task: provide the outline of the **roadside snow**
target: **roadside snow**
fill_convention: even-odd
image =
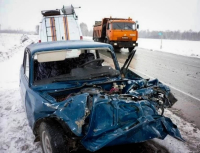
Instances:
[[[176,40],[171,40],[163,39],[162,42],[162,48],[161,45],[161,40],[159,39],[151,39],[139,38],[138,41],[139,46],[137,47],[147,49],[154,51],[159,51],[166,52],[179,55],[194,57],[200,58],[200,41],[194,41]]]
[[[40,143],[34,143],[34,136],[28,124],[25,112],[21,104],[20,92],[19,85],[19,69],[22,62],[24,49],[28,44],[32,43],[32,41],[37,40],[37,36],[28,36],[33,40],[28,40],[21,44],[20,41],[21,35],[11,34],[0,34],[0,48],[4,47],[9,56],[10,54],[9,58],[3,58],[3,62],[0,62],[0,73],[1,71],[0,80],[0,136],[0,153],[41,153],[42,151]],[[155,139],[156,142],[164,146],[168,149],[170,153],[194,153],[200,151],[200,133],[199,129],[195,127],[196,126],[185,121],[171,112],[166,109],[165,115],[171,118],[178,127],[182,135],[186,142],[182,142],[168,136],[163,140]],[[13,49],[13,45],[19,46]],[[1,42],[5,42],[3,46]],[[12,50],[12,53],[8,52]]]
[[[177,125],[183,138],[185,141],[186,142],[179,141],[170,136],[167,136],[164,140],[154,139],[154,141],[161,145],[166,147],[169,151],[171,153],[200,153],[200,131],[196,126],[195,124],[189,123],[184,120],[171,112],[171,111],[168,110],[166,108],[165,111],[164,116],[169,117],[173,122],[173,123]]]
[[[4,48],[4,55],[0,57],[1,61],[0,62],[0,73],[1,71],[0,80],[0,136],[1,134],[0,141],[0,153],[32,153],[30,152],[38,153],[42,153],[41,146],[40,148],[40,143],[34,143],[34,136],[31,129],[28,125],[28,123],[24,109],[22,108],[21,101],[19,86],[19,69],[22,62],[24,47],[36,40],[38,36],[29,36],[34,40],[28,40],[23,43],[20,43],[21,34],[0,34],[0,49]]]
[[[3,153],[32,153],[30,152],[38,153],[42,152],[40,147],[40,143],[35,143],[34,145],[34,136],[29,126],[28,127],[28,123],[25,112],[21,105],[21,101],[20,97],[19,88],[15,86],[13,86],[9,88],[11,89],[6,89],[0,90],[0,110],[1,108],[0,117],[0,123],[1,121],[0,130],[0,136],[1,134],[0,143],[0,152]]]
[[[16,53],[16,49],[17,50],[24,46],[24,43],[21,42],[21,36],[22,38],[23,34],[14,34],[0,33],[0,62],[5,60],[6,59],[10,58],[12,56]],[[38,36],[36,35],[32,35],[32,39],[29,39],[28,42],[31,43],[35,40],[37,39]],[[26,41],[25,45],[27,43]],[[33,38],[34,40],[32,40]]]
[[[160,48],[161,44],[161,40],[159,39],[151,39],[139,38],[138,41],[138,48],[142,48],[147,49],[153,51],[160,51],[174,54],[181,55],[185,56],[194,57],[200,58],[200,41],[194,41],[176,40],[169,40],[163,39],[162,42],[162,48]],[[92,40],[92,37],[86,36],[82,37],[87,40]]]

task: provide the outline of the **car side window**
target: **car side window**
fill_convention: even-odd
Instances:
[[[25,70],[24,72],[28,79],[29,77],[29,55],[27,51],[25,57],[26,58],[25,61],[25,68],[24,66]]]

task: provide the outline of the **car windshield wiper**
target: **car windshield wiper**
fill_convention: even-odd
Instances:
[[[67,77],[63,78],[54,78],[52,82],[53,83],[58,82],[71,81],[72,81],[72,77]],[[74,81],[72,82],[67,82],[67,84],[81,85],[80,84],[80,83],[76,81],[77,82]],[[77,77],[73,77],[73,81],[75,78]],[[71,79],[70,80],[70,78],[71,78]]]
[[[91,76],[91,79],[95,78],[104,77],[108,76],[106,77],[110,76],[110,73],[107,72],[103,73],[98,73],[89,75]]]
[[[109,72],[105,72],[103,73],[99,73],[91,74],[89,78],[91,79],[105,77],[113,77],[118,75],[120,74],[110,74]]]

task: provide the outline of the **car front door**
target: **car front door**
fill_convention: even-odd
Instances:
[[[32,69],[30,62],[31,62],[31,55],[29,50],[27,49],[25,49],[24,56],[23,65],[21,66],[20,77],[20,81],[21,95],[24,108],[26,112],[27,118],[30,126],[33,127],[33,125],[35,121],[34,117],[35,97],[36,97],[35,93],[30,86],[30,76]]]

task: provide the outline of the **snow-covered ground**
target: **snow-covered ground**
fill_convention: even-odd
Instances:
[[[194,41],[176,40],[171,40],[163,39],[161,44],[161,40],[157,39],[151,39],[139,38],[138,41],[138,47],[141,48],[149,49],[153,51],[161,51],[176,54],[186,56],[196,57],[200,58],[200,41]]]
[[[30,39],[21,44],[20,39],[22,35],[18,34],[0,34],[0,52],[5,53],[0,55],[0,73],[1,71],[0,80],[0,153],[41,153],[42,151],[40,143],[34,143],[34,136],[28,124],[25,112],[21,104],[21,101],[19,89],[19,71],[23,58],[23,53],[26,46],[34,41],[37,41],[37,36],[33,35],[28,35]],[[187,122],[174,114],[168,110],[166,110],[165,115],[171,118],[178,127],[182,135],[186,142],[182,142],[173,138],[168,136],[163,140],[155,139],[156,142],[164,146],[168,149],[170,153],[196,153],[200,152],[200,130],[193,124]]]
[[[175,54],[180,55],[194,57],[200,58],[200,41],[194,41],[176,40],[169,40],[163,39],[162,42],[162,49],[161,46],[161,40],[159,39],[151,39],[139,38],[138,41],[138,48],[142,48],[151,50],[152,51],[161,51]],[[92,37],[84,36],[83,38],[85,39],[92,40]]]
[[[40,143],[33,143],[34,136],[28,124],[25,112],[21,104],[21,99],[19,89],[19,70],[22,63],[23,57],[23,52],[25,47],[33,42],[38,40],[38,36],[32,35],[27,35],[31,38],[22,44],[20,40],[22,34],[4,34],[0,33],[0,91],[0,147],[0,153],[42,153],[41,146],[40,148]]]

